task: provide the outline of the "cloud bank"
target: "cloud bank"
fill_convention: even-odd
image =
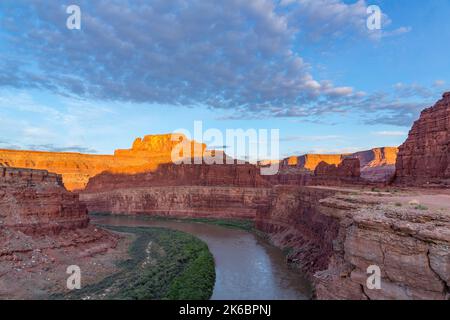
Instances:
[[[335,85],[326,79],[315,79],[308,64],[294,48],[299,37],[318,38],[328,34],[337,37],[347,34],[372,37],[365,25],[367,3],[361,0],[351,5],[339,0],[251,0],[229,0],[225,1],[183,0],[118,0],[76,1],[82,11],[81,31],[66,29],[66,6],[61,3],[41,0],[2,2],[0,8],[5,14],[0,17],[1,27],[9,31],[9,36],[3,35],[2,39],[10,49],[1,54],[0,71],[0,86],[46,89],[64,95],[94,99],[130,102],[196,106],[233,110],[237,117],[246,114],[254,116],[301,117],[328,112],[339,112],[348,100],[361,97],[352,87]],[[391,21],[385,16],[386,25]]]

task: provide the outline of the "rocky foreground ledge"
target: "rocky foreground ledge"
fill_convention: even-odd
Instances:
[[[126,250],[124,243],[118,246],[118,236],[90,225],[86,207],[78,201],[78,195],[68,192],[62,185],[61,176],[40,170],[8,168],[0,168],[0,298],[10,299],[47,298],[51,292],[66,290],[67,266],[78,265],[81,269],[84,282],[91,282],[115,270],[114,260]]]

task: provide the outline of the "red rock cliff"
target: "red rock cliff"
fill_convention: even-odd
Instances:
[[[312,180],[312,184],[319,185],[332,185],[351,184],[360,182],[360,160],[357,158],[346,158],[339,164],[337,166],[333,164],[329,164],[322,162],[317,166],[314,172],[314,176]]]
[[[271,185],[267,181],[260,176],[259,170],[256,166],[249,164],[237,164],[233,165],[221,164],[206,165],[206,164],[162,164],[154,171],[148,171],[143,173],[133,174],[119,174],[106,172],[91,178],[84,192],[106,191],[118,189],[161,186],[224,186],[247,187],[268,187]]]
[[[182,216],[236,218],[254,219],[257,211],[262,206],[266,206],[269,200],[271,191],[271,185],[259,175],[259,169],[251,164],[219,165],[187,165],[163,164],[156,171],[131,175],[104,173],[95,177],[90,180],[86,189],[80,193],[81,200],[86,203],[90,212],[104,212],[113,213]]]
[[[184,136],[167,134],[161,135],[151,135],[136,139],[131,149],[123,150],[116,150],[114,155],[94,155],[74,153],[45,152],[35,151],[0,150],[0,165],[8,167],[14,167],[45,170],[61,174],[65,187],[70,190],[84,189],[89,179],[94,176],[105,171],[116,173],[135,173],[155,170],[160,163],[171,163],[171,153],[174,147],[179,144],[179,139],[185,139],[189,142]],[[191,154],[186,156],[192,157],[204,155],[205,145],[196,143],[191,141]]]
[[[431,184],[439,184],[450,185],[450,92],[444,94],[442,99],[437,102],[434,106],[423,110],[419,118],[414,124],[409,133],[407,140],[400,146],[396,166],[396,182],[398,183],[421,186]]]
[[[61,176],[43,171],[25,169],[5,168],[0,168],[0,226],[4,228],[20,230],[26,233],[37,233],[58,232],[64,229],[70,229],[83,228],[87,226],[89,219],[88,219],[86,207],[79,202],[78,195],[66,191],[61,181]]]

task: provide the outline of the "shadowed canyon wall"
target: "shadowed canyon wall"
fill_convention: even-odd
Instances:
[[[156,215],[237,218],[253,219],[260,208],[265,207],[270,200],[271,185],[259,175],[259,169],[251,164],[233,165],[182,165],[166,164],[160,165],[157,171],[131,175],[103,173],[91,179],[86,189],[80,193],[81,200],[86,204],[91,212],[101,212],[137,214],[152,214]]]

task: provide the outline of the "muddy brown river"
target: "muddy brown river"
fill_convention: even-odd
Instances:
[[[242,300],[260,299],[265,300],[269,299],[280,300],[299,300],[310,299],[311,289],[309,283],[299,271],[290,267],[286,263],[283,252],[251,233],[243,230],[236,229],[201,223],[189,222],[145,220],[138,217],[109,216],[105,217],[92,217],[93,222],[106,225],[123,226],[145,226],[169,228],[189,233],[203,240],[208,246],[215,259],[216,279],[214,290],[211,299]]]

